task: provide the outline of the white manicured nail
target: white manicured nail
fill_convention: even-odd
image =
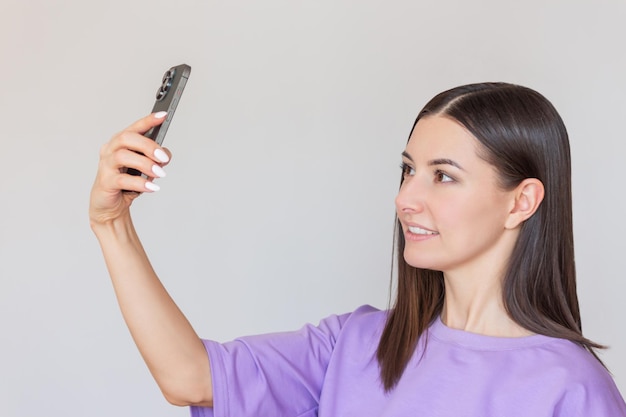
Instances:
[[[161,178],[166,176],[166,172],[163,169],[163,168],[156,164],[152,166],[152,171],[155,175],[157,177]]]
[[[151,191],[159,191],[160,189],[160,187],[158,185],[151,182],[146,182],[145,184],[145,188]]]
[[[167,114],[167,112],[165,111],[160,111],[154,114],[155,119],[156,118],[159,119],[164,118]]]
[[[169,158],[167,154],[162,150],[158,148],[154,151],[155,158],[156,157],[159,161],[164,163],[169,161]]]

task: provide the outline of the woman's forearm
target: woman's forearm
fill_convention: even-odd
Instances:
[[[212,392],[209,361],[203,344],[186,318],[169,295],[155,273],[136,233],[129,214],[103,224],[92,224],[92,228],[100,243],[123,317],[140,352],[154,378],[168,401],[177,405],[212,405]]]

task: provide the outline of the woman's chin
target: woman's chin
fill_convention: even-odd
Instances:
[[[405,251],[404,258],[405,262],[410,266],[415,268],[432,270],[441,271],[441,265],[438,263],[433,261],[432,257],[427,259],[423,256],[416,256],[413,254],[407,254]]]

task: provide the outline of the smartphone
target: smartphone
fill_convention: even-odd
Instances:
[[[161,146],[166,134],[191,72],[191,66],[183,64],[169,68],[164,74],[160,85],[157,91],[152,113],[163,111],[167,112],[166,119],[159,125],[152,128],[143,135],[153,140]],[[146,176],[136,169],[128,168],[127,173],[133,175],[141,175]]]

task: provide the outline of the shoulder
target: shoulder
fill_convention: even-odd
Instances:
[[[626,416],[626,405],[609,371],[591,353],[581,346],[568,340],[552,339],[551,341],[537,348],[535,352],[539,365],[543,365],[543,373],[552,381],[548,383],[562,387],[561,396],[557,408],[561,412],[555,415],[570,416],[587,416],[594,415]]]
[[[363,305],[352,312],[341,316],[337,316],[337,320],[342,322],[341,330],[336,335],[334,350],[334,357],[343,357],[350,356],[352,360],[369,362],[374,357],[387,317],[387,311],[377,309],[368,305]]]
[[[323,319],[315,326],[310,324],[299,330],[307,332],[313,330],[329,335],[335,341],[340,337],[345,339],[348,335],[369,334],[384,325],[386,318],[386,311],[382,311],[369,305],[362,305],[352,312],[343,314],[333,314]]]
[[[538,359],[545,364],[550,366],[553,372],[560,374],[565,379],[571,381],[591,381],[610,379],[610,375],[604,366],[587,350],[583,347],[575,343],[568,340],[552,338],[547,338],[546,343],[538,346],[535,351]]]
[[[536,336],[532,344],[526,346],[517,353],[525,356],[524,361],[529,364],[534,363],[534,368],[539,370],[543,374],[547,374],[559,386],[575,386],[579,384],[590,384],[605,383],[611,379],[610,375],[601,363],[585,348],[568,340],[544,336]]]
[[[361,306],[351,313],[342,316],[344,321],[343,330],[350,333],[362,333],[371,334],[372,332],[376,332],[384,326],[387,316],[387,311],[380,310],[368,305]]]
[[[372,306],[368,305],[362,305],[351,313],[350,314],[350,318],[352,322],[363,324],[367,324],[378,323],[382,320],[383,324],[386,319],[387,315],[387,311],[378,309]]]

